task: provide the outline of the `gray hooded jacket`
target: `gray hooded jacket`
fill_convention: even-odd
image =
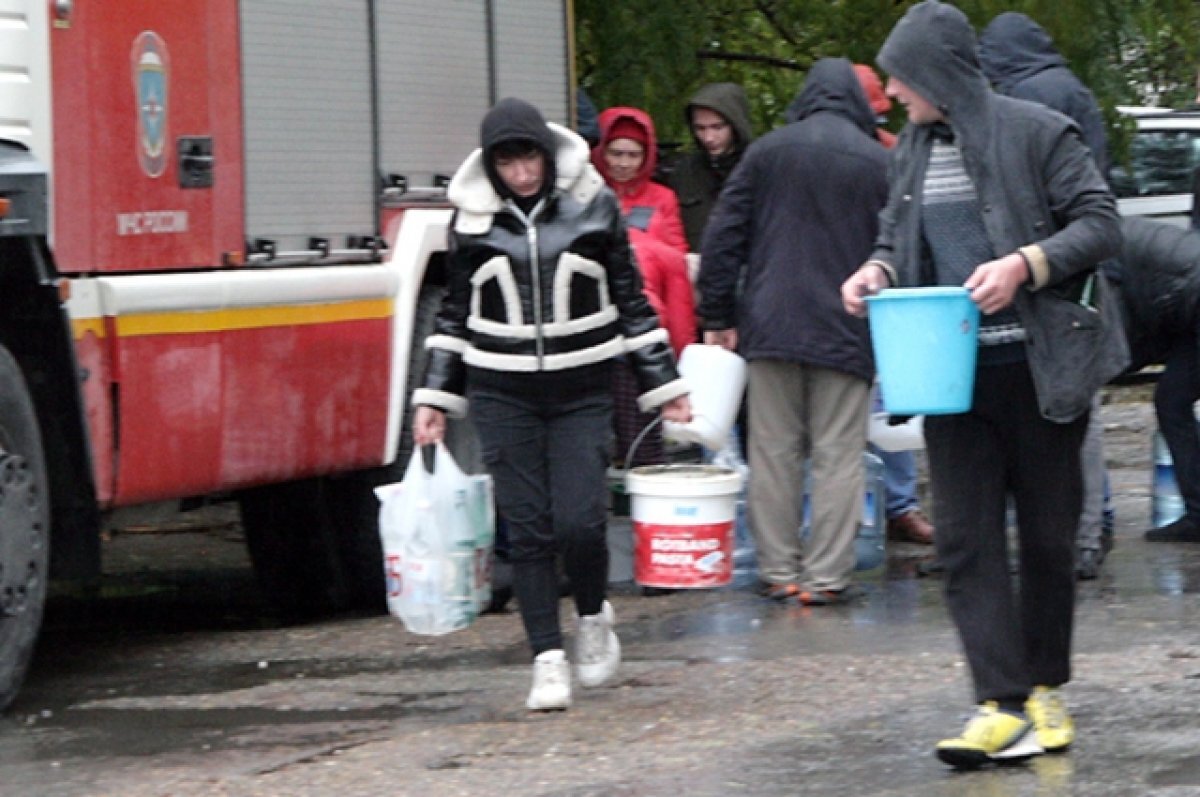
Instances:
[[[1069,422],[1087,411],[1093,392],[1124,369],[1129,356],[1111,289],[1094,267],[1119,251],[1121,236],[1116,202],[1069,118],[1036,104],[993,94],[977,63],[974,32],[962,11],[936,0],[925,0],[909,10],[887,38],[876,60],[886,71],[938,107],[961,149],[965,168],[975,187],[987,234],[996,258],[1020,251],[1030,264],[1032,280],[1016,293],[1015,304],[1026,332],[1026,352],[1043,416],[1054,422]],[[904,286],[932,284],[931,265],[923,258],[921,224],[922,189],[933,136],[933,125],[906,125],[893,155],[888,203],[880,217],[880,233],[871,259],[883,265],[893,284]]]

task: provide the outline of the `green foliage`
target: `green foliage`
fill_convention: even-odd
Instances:
[[[579,79],[600,108],[621,104],[642,107],[652,115],[663,141],[689,141],[681,110],[698,87],[712,81],[734,81],[746,87],[759,135],[782,123],[784,110],[802,84],[806,70],[819,57],[841,56],[870,65],[889,30],[915,0],[575,0]],[[1023,11],[1047,29],[1077,75],[1092,88],[1111,120],[1117,105],[1149,103],[1178,108],[1195,98],[1197,69],[1200,65],[1200,0],[959,0],[958,4],[979,29],[1001,11]],[[1121,128],[1113,127],[1119,150]]]

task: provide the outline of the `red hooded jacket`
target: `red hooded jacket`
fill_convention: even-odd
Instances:
[[[620,200],[623,213],[630,228],[640,229],[684,255],[688,250],[676,195],[669,187],[651,181],[657,164],[657,142],[652,120],[643,110],[630,107],[612,107],[599,114],[601,141],[592,151],[592,162]],[[645,157],[641,167],[634,178],[624,183],[613,182],[603,152],[614,138],[630,138],[641,143],[645,151]],[[620,135],[613,136],[614,128]]]
[[[878,75],[870,66],[863,64],[854,64],[853,69],[867,97],[869,105],[877,117],[885,117],[891,109],[892,103],[885,93],[884,88]],[[888,149],[894,148],[898,136],[879,125],[876,130],[876,135],[881,144]]]

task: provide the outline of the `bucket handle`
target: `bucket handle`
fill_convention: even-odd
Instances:
[[[628,473],[634,454],[647,434],[657,425],[663,423],[663,417],[660,413],[644,427],[634,439],[627,453],[624,464],[624,471]]]
[[[624,464],[625,472],[629,471],[633,456],[639,446],[645,437],[654,426],[663,423],[663,417],[660,413],[641,430],[632,443],[627,453]],[[708,417],[701,413],[693,412],[693,421],[699,418]]]

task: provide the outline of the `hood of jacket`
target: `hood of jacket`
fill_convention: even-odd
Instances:
[[[875,70],[868,65],[855,63],[853,67],[854,72],[866,94],[870,107],[877,117],[887,116],[892,107],[892,102],[886,95],[882,82]]]
[[[601,135],[600,142],[592,151],[591,156],[593,164],[607,183],[619,195],[627,193],[637,193],[651,178],[657,167],[657,141],[653,123],[649,115],[640,109],[629,107],[613,107],[602,111],[598,117]],[[640,131],[639,139],[645,148],[645,156],[640,168],[632,179],[623,184],[617,184],[613,182],[603,155],[605,148],[615,139],[614,130],[619,133],[623,129],[628,130],[630,125]]]
[[[684,108],[685,125],[691,130],[691,116],[693,108],[705,108],[717,112],[731,125],[734,135],[734,141],[730,153],[742,153],[754,139],[748,100],[742,85],[725,82],[707,84],[699,89]],[[692,134],[697,150],[704,151],[703,144]]]
[[[497,191],[485,168],[484,148],[472,152],[455,173],[447,190],[448,199],[459,210],[454,224],[457,231],[470,234],[482,234],[490,229],[493,216],[505,208],[505,199]],[[588,146],[585,140],[575,132],[554,123],[546,123],[554,153],[554,188],[549,201],[556,192],[567,193],[581,203],[586,204],[597,194],[605,183],[590,163]]]
[[[888,74],[897,78],[937,107],[964,146],[968,148],[986,139],[989,133],[985,115],[992,92],[978,62],[974,31],[967,17],[956,7],[934,0],[924,0],[909,9],[889,34],[877,56],[877,62]]]
[[[801,121],[819,112],[835,112],[847,118],[871,138],[875,139],[876,117],[850,61],[843,58],[822,58],[815,62],[809,71],[802,88],[787,109],[786,118],[788,123]]]
[[[1047,69],[1067,66],[1066,60],[1058,53],[1049,34],[1036,22],[1024,14],[1016,12],[1006,12],[993,19],[979,37],[978,56],[983,72],[999,92],[1010,95],[1014,85]]]

